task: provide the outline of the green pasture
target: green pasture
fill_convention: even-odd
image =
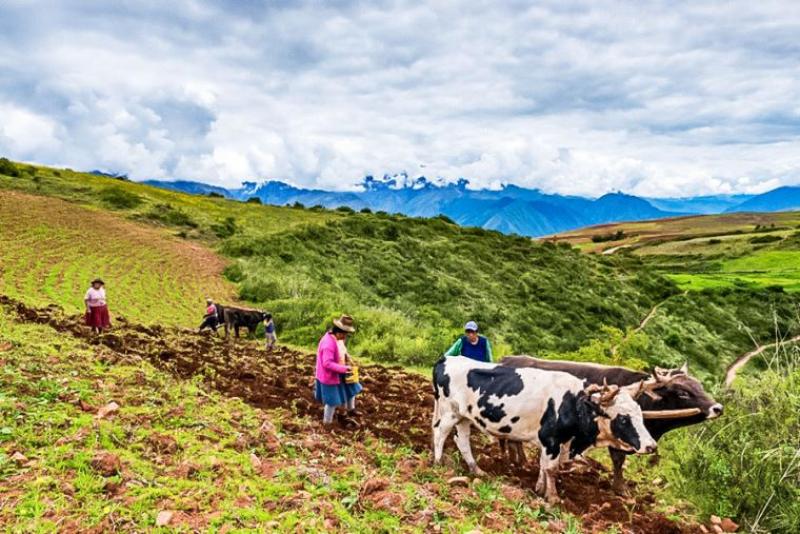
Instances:
[[[718,271],[693,274],[672,274],[668,275],[683,289],[696,290],[738,287],[751,287],[755,288],[774,287],[780,287],[789,292],[795,292],[800,291],[800,251],[792,250],[758,250],[737,258],[720,261]]]

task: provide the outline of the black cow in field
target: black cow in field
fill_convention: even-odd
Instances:
[[[635,398],[641,408],[647,430],[656,441],[668,431],[719,417],[723,412],[723,406],[708,395],[699,381],[688,374],[687,364],[679,369],[664,369],[656,368],[652,375],[619,367],[580,362],[546,360],[525,356],[509,356],[501,360],[501,365],[517,369],[528,368],[565,372],[584,380],[584,385],[601,385],[605,383],[622,387],[645,381],[645,386],[641,394]],[[613,447],[609,447],[614,469],[613,488],[620,493],[626,490],[622,469],[628,453]],[[511,450],[512,457],[524,458],[521,444],[513,442],[505,443],[501,441],[501,447],[504,451],[507,444]]]
[[[264,311],[227,306],[223,306],[218,304],[217,309],[219,320],[224,325],[225,331],[225,337],[228,338],[229,330],[233,328],[235,337],[239,339],[239,329],[247,327],[249,335],[254,335],[259,324],[264,321],[267,314]]]

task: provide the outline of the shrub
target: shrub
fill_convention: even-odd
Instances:
[[[297,201],[292,205],[293,208],[298,209],[305,209],[305,205]]]
[[[184,226],[192,228],[196,228],[198,225],[188,214],[179,209],[175,208],[169,204],[157,204],[142,216],[147,220],[155,221],[172,226]]]
[[[625,234],[623,230],[618,230],[618,231],[606,234],[597,234],[592,236],[591,240],[595,243],[614,241],[621,240],[625,238]]]
[[[364,214],[368,214],[372,213],[372,210],[370,208],[366,207],[360,210],[360,213]]]
[[[800,524],[800,447],[796,438],[800,433],[800,370],[796,368],[797,352],[793,369],[778,370],[776,366],[750,379],[737,381],[735,391],[722,401],[726,407],[725,416],[720,422],[696,427],[670,442],[671,456],[681,459],[669,466],[677,493],[695,503],[704,514],[733,517],[748,525],[747,531],[793,533]]]
[[[19,177],[20,175],[19,171],[14,163],[7,159],[6,157],[0,158],[0,174],[12,177]]]
[[[251,197],[247,199],[246,203],[257,204],[262,204],[262,202],[260,198],[258,197]]]
[[[120,187],[110,187],[100,191],[99,195],[102,200],[113,208],[118,209],[131,209],[137,207],[143,202],[141,197]]]
[[[749,239],[749,243],[754,244],[762,244],[775,242],[784,239],[780,236],[776,235],[765,235],[761,236],[757,236]]]
[[[230,237],[236,233],[237,229],[236,220],[232,217],[227,217],[220,223],[211,225],[211,229],[217,237],[222,238],[226,238]]]
[[[708,244],[712,245],[721,244],[723,240],[714,238],[715,239],[710,239],[708,240]]]
[[[351,214],[356,212],[351,208],[352,207],[342,205],[344,206],[341,206],[337,207],[335,211],[343,213],[346,213]]]
[[[224,195],[216,192],[211,192],[207,193],[207,197],[214,198],[225,198]]]

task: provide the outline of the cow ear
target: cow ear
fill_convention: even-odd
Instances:
[[[681,372],[685,374],[688,374],[688,361],[686,361],[680,369]]]

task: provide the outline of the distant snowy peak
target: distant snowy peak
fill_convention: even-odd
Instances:
[[[655,219],[686,214],[717,213],[725,211],[773,211],[800,208],[800,187],[786,187],[753,197],[746,195],[725,195],[678,199],[647,199],[619,192],[610,193],[594,199],[545,193],[511,184],[502,186],[499,190],[469,189],[469,180],[463,179],[453,182],[401,173],[382,177],[366,176],[353,191],[329,191],[301,188],[279,181],[243,182],[240,188],[230,190],[195,182],[146,182],[156,186],[196,194],[214,193],[241,200],[257,197],[265,204],[319,206],[330,208],[345,206],[358,210],[368,208],[372,210],[426,217],[442,214],[465,226],[472,226],[529,236],[542,236],[602,223]]]

